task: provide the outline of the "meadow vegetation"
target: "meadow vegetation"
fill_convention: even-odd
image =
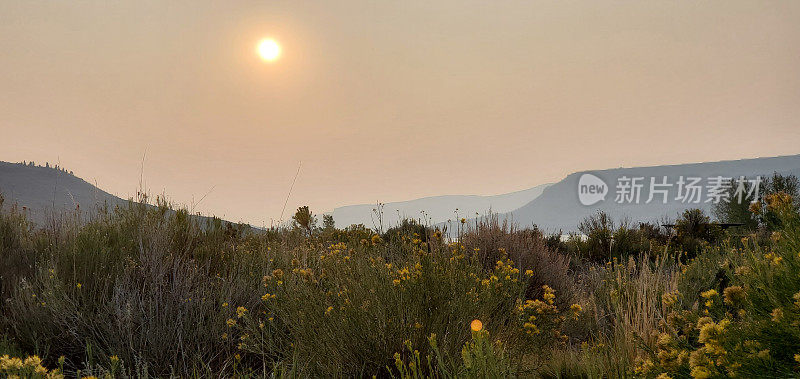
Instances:
[[[357,226],[340,229],[326,216],[321,227],[308,207],[298,208],[293,226],[263,230],[212,219],[193,218],[186,210],[173,210],[160,198],[151,204],[143,197],[123,207],[100,209],[90,220],[64,214],[47,225],[33,226],[13,204],[0,204],[0,376],[41,377],[373,377],[424,378],[543,377],[645,377],[650,378],[793,377],[800,368],[800,220],[796,191],[783,185],[749,205],[747,211],[718,209],[720,215],[748,216],[745,227],[723,230],[699,211],[686,211],[671,229],[652,224],[617,223],[604,214],[593,215],[579,224],[586,238],[550,236],[536,229],[519,229],[492,216],[454,223],[455,234],[408,220],[386,231]]]

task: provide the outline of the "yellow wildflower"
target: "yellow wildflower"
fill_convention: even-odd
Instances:
[[[582,306],[578,304],[573,304],[570,306],[570,310],[573,314],[574,319],[578,319],[578,316],[581,311],[582,313]]]
[[[243,317],[246,314],[247,310],[245,307],[241,306],[240,306],[236,308],[237,317],[239,318]]]
[[[712,374],[710,370],[706,367],[702,366],[697,366],[693,368],[692,369],[690,375],[695,379],[704,379],[711,378]]]
[[[38,356],[34,355],[29,357],[24,360],[24,366],[29,367],[35,367],[40,365],[42,361],[41,360]]]
[[[711,289],[701,293],[701,297],[708,299],[709,299],[719,294],[718,293],[715,289]]]
[[[740,286],[729,286],[723,291],[724,295],[724,302],[731,305],[735,305],[740,303],[744,300],[745,294],[744,289]]]
[[[783,317],[784,314],[782,309],[780,308],[775,308],[771,314],[773,323],[774,322],[780,322]]]
[[[670,293],[666,293],[662,295],[662,302],[664,306],[669,307],[677,303],[678,297],[678,291],[674,291]]]

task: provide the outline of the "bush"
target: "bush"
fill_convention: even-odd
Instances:
[[[754,377],[758,376],[789,377],[795,375],[800,366],[800,301],[800,259],[797,252],[800,247],[800,220],[790,196],[778,194],[768,198],[768,210],[775,213],[783,226],[768,247],[746,242],[743,250],[723,246],[718,254],[700,256],[690,263],[681,278],[683,290],[669,295],[663,300],[670,310],[660,336],[656,354],[643,365],[642,372],[668,372],[698,378],[724,376]],[[721,274],[701,276],[696,273],[708,270],[709,266],[717,266]],[[698,277],[706,277],[704,290],[698,294],[694,287]]]

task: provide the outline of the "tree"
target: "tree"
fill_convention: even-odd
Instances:
[[[316,218],[310,210],[308,206],[302,206],[297,209],[297,211],[293,217],[295,224],[299,227],[306,230],[309,236],[312,234],[312,231],[316,224]]]
[[[612,218],[606,213],[598,210],[598,212],[586,218],[579,224],[578,228],[580,232],[587,236],[586,242],[587,244],[587,254],[589,259],[593,261],[602,261],[610,258],[611,254],[612,242],[615,228]]]
[[[751,179],[743,178],[745,180],[735,179],[727,191],[727,198],[730,201],[721,201],[713,205],[712,213],[716,220],[723,223],[742,223],[745,230],[752,231],[758,227],[758,221],[750,210],[751,203],[758,201],[754,188],[754,184]],[[742,195],[737,194],[738,190]]]
[[[323,215],[323,228],[327,230],[330,230],[335,229],[335,222],[332,215],[328,214],[324,214],[326,215]]]

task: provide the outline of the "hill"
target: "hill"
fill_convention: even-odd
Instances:
[[[741,177],[770,176],[774,173],[800,175],[800,155],[701,163],[613,169],[577,172],[569,175],[561,181],[546,188],[540,196],[520,208],[502,215],[523,227],[535,224],[545,231],[574,231],[581,220],[587,216],[598,211],[605,211],[616,220],[627,219],[632,222],[645,221],[658,221],[665,217],[673,219],[683,210],[691,208],[701,208],[710,216],[713,202],[706,202],[711,184],[708,179],[719,176],[736,178]],[[600,179],[607,187],[606,199],[591,205],[583,205],[579,198],[578,187],[580,179],[585,174],[590,174]],[[690,203],[677,200],[679,187],[678,182],[682,175],[685,181],[690,177],[700,177],[701,194],[699,203]],[[623,178],[643,178],[639,202],[617,201],[617,186]],[[653,201],[646,203],[650,196],[651,177],[655,180],[655,188],[668,190],[667,203],[662,203],[663,195],[654,191]],[[671,184],[671,187],[658,187],[663,183]],[[631,183],[624,179],[623,183]],[[662,181],[666,175],[667,181]]]
[[[29,218],[39,225],[43,224],[53,212],[59,213],[79,209],[82,213],[92,211],[99,205],[107,204],[112,207],[116,205],[125,204],[127,201],[106,192],[65,170],[54,167],[37,166],[29,164],[0,162],[0,192],[5,199],[5,204],[17,204],[20,208],[25,207]]]
[[[383,219],[384,225],[395,225],[401,218],[424,219],[431,223],[440,223],[456,217],[474,217],[476,213],[481,214],[487,213],[490,209],[494,212],[501,213],[509,212],[526,204],[538,197],[551,184],[544,184],[529,189],[493,196],[463,195],[448,195],[429,197],[406,201],[387,203],[383,205]],[[377,222],[375,215],[376,204],[363,204],[336,208],[332,213],[337,226],[344,227],[354,224],[363,224],[368,227],[373,227]]]

